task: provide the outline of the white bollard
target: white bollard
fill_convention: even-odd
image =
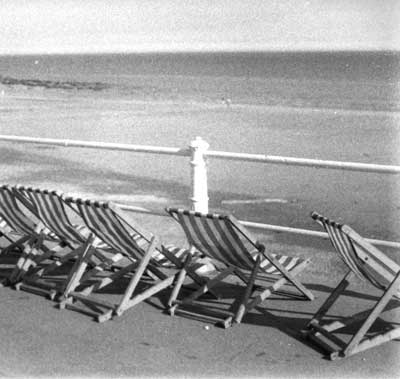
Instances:
[[[192,157],[190,162],[191,166],[192,186],[192,195],[191,199],[192,205],[192,209],[197,212],[208,213],[208,196],[207,173],[206,162],[204,158],[204,152],[209,148],[209,144],[200,137],[196,137],[196,140],[191,141],[190,146]]]

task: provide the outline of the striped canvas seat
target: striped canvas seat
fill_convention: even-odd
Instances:
[[[272,253],[269,255],[281,264],[280,265],[290,272],[291,271],[304,262],[304,260],[298,257],[294,257]],[[280,275],[280,271],[267,259],[265,259],[260,263],[260,267],[261,267],[265,273],[273,275]],[[254,249],[254,250],[250,252],[254,260],[255,260],[260,251],[258,249]]]
[[[151,242],[153,235],[144,230],[130,220],[126,222],[126,216],[121,217],[121,211],[114,203],[78,199],[74,200],[69,199],[68,201],[73,201],[76,205],[83,219],[88,227],[97,237],[115,250],[124,254],[132,260],[139,261],[143,258]],[[152,264],[156,263],[165,267],[177,267],[174,263],[176,260],[172,261],[165,256],[157,247],[152,256]],[[186,249],[182,249],[172,245],[163,246],[163,251],[167,250],[175,257],[179,259],[183,258],[188,252]]]
[[[14,231],[22,235],[31,235],[36,233],[37,224],[30,218],[26,214],[21,208],[12,192],[12,189],[8,185],[4,185],[0,187],[0,216],[3,221]]]
[[[62,194],[55,191],[51,191],[39,189],[27,188],[20,186],[15,189],[23,195],[29,198],[42,222],[54,233],[61,238],[71,244],[80,245],[85,243],[89,234],[84,225],[74,226],[67,215],[62,198]]]
[[[144,248],[150,243],[151,236],[147,237],[142,233],[132,233],[132,230],[128,230],[129,226],[114,210],[112,204],[105,202],[101,202],[77,199],[76,204],[79,211],[88,228],[99,238],[104,242],[118,251],[135,260],[141,260],[145,252]]]
[[[220,270],[223,278],[227,273],[236,275],[250,287],[252,286],[251,282],[265,274],[277,275],[277,280],[281,280],[274,290],[285,283],[286,279],[297,287],[306,298],[313,299],[312,295],[294,276],[304,268],[308,261],[295,257],[266,253],[264,245],[260,244],[232,215],[207,214],[176,208],[167,208],[166,210],[179,224],[182,228],[190,245],[206,256],[225,266],[227,270]],[[256,305],[245,304],[247,300],[242,303],[242,310],[237,313],[234,320],[239,323],[244,313],[243,307],[247,311]],[[179,301],[175,298],[170,298],[171,305],[175,302],[171,309],[173,313],[181,302],[186,300]],[[273,292],[268,288],[258,299],[264,300]],[[228,326],[233,317],[229,317],[224,325]],[[193,302],[194,298],[190,296],[189,302]],[[174,296],[178,294],[178,290],[174,290]],[[251,272],[250,278],[246,276],[249,271]],[[214,280],[213,284],[219,281]]]
[[[168,212],[180,223],[190,244],[204,254],[227,265],[231,265],[246,270],[252,270],[257,256],[264,250],[264,246],[260,245],[238,222],[234,217],[229,215],[209,214],[203,214],[196,212],[180,209],[172,209],[170,208]],[[291,257],[282,255],[270,254],[287,270],[292,270],[304,261],[297,257]],[[269,260],[264,258],[259,266],[268,274],[280,274],[280,272]]]
[[[325,229],[333,246],[348,268],[348,272],[343,279],[310,321],[304,334],[315,342],[330,354],[331,359],[348,356],[396,338],[400,338],[400,328],[386,328],[381,333],[370,338],[366,337],[366,334],[376,320],[385,309],[391,299],[399,299],[400,290],[400,266],[353,230],[350,226],[340,224],[314,212],[310,215]],[[339,322],[322,322],[323,318],[349,284],[349,275],[354,275],[372,285],[383,292],[382,296],[370,310],[343,319]],[[361,325],[351,338],[350,342],[346,343],[337,337],[334,333],[359,320],[363,321]]]
[[[40,219],[43,223],[54,235],[72,245],[80,246],[86,242],[91,232],[83,222],[80,224],[73,224],[70,220],[67,214],[63,199],[64,195],[61,192],[29,188],[19,186],[14,189],[23,195],[25,195],[31,201]],[[99,249],[109,249],[110,247],[101,240],[96,237],[93,242],[93,246]]]

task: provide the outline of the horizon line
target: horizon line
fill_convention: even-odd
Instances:
[[[83,55],[144,55],[185,54],[232,54],[239,53],[237,54],[249,53],[247,54],[257,53],[261,54],[266,53],[387,53],[396,54],[400,53],[400,49],[392,49],[368,48],[362,49],[352,48],[342,48],[340,49],[224,49],[218,50],[214,49],[204,50],[197,49],[187,50],[141,50],[143,51],[138,50],[124,51],[120,50],[110,51],[93,51],[67,52],[69,51],[61,52],[26,52],[4,53],[0,52],[0,56],[44,56]]]

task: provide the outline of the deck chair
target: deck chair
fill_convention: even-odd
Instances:
[[[212,318],[217,320],[225,328],[231,326],[233,322],[240,323],[245,314],[268,298],[274,292],[288,282],[294,285],[306,299],[313,300],[313,295],[296,277],[305,267],[310,262],[296,257],[291,257],[267,253],[264,246],[257,241],[234,217],[229,215],[207,214],[175,208],[166,208],[167,212],[180,224],[190,245],[208,257],[216,262],[216,267],[220,266],[217,276],[211,278],[199,289],[183,299],[177,299],[186,275],[189,271],[187,267],[181,270],[175,286],[169,301],[170,312],[172,316],[180,306],[185,305],[196,306],[196,300],[230,275],[234,275],[245,284],[245,290],[241,299],[238,295],[239,304],[234,312],[222,310],[215,310],[207,309],[205,313],[212,314]],[[256,280],[264,281],[263,286],[255,285]],[[273,279],[273,284],[269,281],[267,288],[264,280]],[[181,309],[185,313],[191,313]]]
[[[61,253],[53,251],[49,253],[38,257],[32,256],[27,256],[22,266],[23,275],[15,286],[19,290],[23,289],[28,291],[46,295],[53,299],[57,296],[63,297],[67,295],[66,291],[73,289],[80,284],[76,279],[77,274],[76,268],[80,265],[84,271],[88,267],[101,266],[105,269],[123,257],[120,255],[113,255],[112,259],[106,256],[107,252],[111,251],[111,248],[95,238],[85,226],[83,220],[77,225],[72,224],[65,205],[63,193],[21,186],[15,186],[12,191],[19,198],[32,204],[32,211],[51,232],[70,249]],[[65,275],[56,279],[50,277],[53,272],[69,265]],[[71,207],[72,214],[77,211]]]
[[[398,301],[400,293],[400,266],[346,225],[342,225],[313,212],[311,215],[313,219],[323,226],[328,235],[333,246],[349,269],[347,273],[313,317],[303,332],[306,338],[310,339],[329,354],[330,359],[346,357],[400,337],[400,327],[395,328],[391,327],[370,338],[365,336],[375,322],[387,309],[387,305],[392,299]],[[382,291],[382,296],[371,309],[340,320],[329,321],[324,317],[349,284],[350,276],[355,276],[377,288]],[[361,321],[361,325],[351,336],[350,341],[346,342],[335,333],[348,326]]]
[[[183,267],[183,260],[178,258],[177,250],[171,247],[158,249],[156,237],[138,227],[113,203],[69,198],[67,202],[75,204],[86,224],[89,228],[98,238],[128,259],[130,263],[115,272],[100,279],[96,282],[87,286],[82,291],[69,291],[67,299],[62,302],[60,306],[82,311],[84,306],[84,312],[91,314],[100,322],[108,320],[115,316],[120,316],[127,310],[157,293],[172,285],[175,279],[176,269],[172,275],[165,274],[163,270],[165,263],[160,260],[160,254],[176,267]],[[123,295],[117,303],[112,303],[99,298],[95,293],[128,275],[132,275],[123,291]],[[148,287],[143,290],[139,290],[138,285],[143,283],[146,278]],[[204,283],[196,273],[192,276],[196,282]],[[85,283],[85,275],[80,278],[81,283]]]
[[[10,276],[3,281],[3,284],[7,283],[11,284],[16,282],[24,273],[24,266],[25,259],[29,256],[37,256],[50,254],[64,247],[60,240],[53,234],[36,218],[32,212],[32,205],[28,202],[22,201],[16,197],[11,186],[3,184],[0,188],[0,215],[3,224],[2,229],[2,233],[6,236],[10,243],[2,250],[2,254],[4,254],[18,250],[20,253],[16,264]],[[48,243],[53,246],[45,246]]]

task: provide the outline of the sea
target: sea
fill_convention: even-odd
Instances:
[[[347,51],[343,52],[284,52],[57,55],[0,56],[0,130],[1,134],[187,148],[191,140],[199,135],[208,142],[212,150],[391,165],[400,165],[400,52]],[[400,185],[398,176],[210,160],[207,164],[210,207],[215,210],[232,213],[241,218],[264,223],[309,228],[315,227],[308,214],[313,210],[349,223],[372,238],[400,240]],[[190,163],[182,158],[88,150],[24,146],[1,143],[3,162],[10,173],[4,180],[70,189],[71,184],[83,191],[105,194],[160,209],[167,205],[188,206],[190,197]]]
[[[105,55],[45,55],[23,56],[0,56],[0,84],[15,84],[52,89],[91,91],[97,95],[143,100],[166,100],[192,102],[275,106],[397,112],[400,110],[399,80],[400,76],[400,53],[392,52],[250,52],[244,53],[109,54]]]

